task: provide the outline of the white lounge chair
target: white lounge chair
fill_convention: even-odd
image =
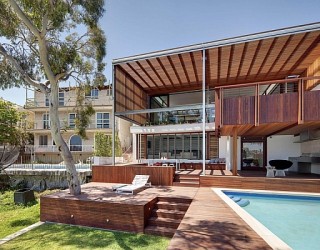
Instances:
[[[132,182],[132,184],[123,186],[116,189],[116,192],[119,193],[129,193],[133,194],[139,190],[146,187],[151,185],[151,183],[148,183],[149,177],[149,175],[136,175]]]

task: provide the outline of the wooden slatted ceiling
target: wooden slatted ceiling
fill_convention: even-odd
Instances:
[[[254,41],[207,49],[206,57],[206,67],[207,77],[206,82],[212,87],[224,85],[281,79],[291,75],[302,75],[313,61],[316,60],[320,52],[320,31],[309,32],[282,36]],[[174,92],[189,90],[197,90],[201,89],[202,77],[202,51],[196,51],[145,59],[119,64],[149,95],[163,94]]]

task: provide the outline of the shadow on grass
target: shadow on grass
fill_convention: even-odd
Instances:
[[[123,249],[127,250],[140,249],[166,249],[169,243],[169,239],[166,238],[140,234],[122,233],[113,231],[97,230],[90,228],[47,223],[39,227],[18,238],[3,245],[4,249],[62,249],[66,248],[71,249]]]
[[[34,220],[32,219],[22,219],[20,220],[16,220],[11,222],[10,225],[10,226],[15,227],[24,226],[28,226],[34,223]]]

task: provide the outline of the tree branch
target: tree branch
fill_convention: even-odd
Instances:
[[[0,43],[0,53],[4,58],[6,60],[10,61],[14,68],[19,72],[22,77],[24,81],[30,85],[35,86],[33,87],[38,88],[44,93],[48,93],[48,89],[42,84],[39,82],[32,79],[22,68],[16,60],[15,58],[8,54],[4,47]]]
[[[40,36],[40,31],[38,29],[30,20],[25,14],[14,0],[8,0],[8,2],[13,9],[15,13],[21,20],[29,29],[35,36],[39,38]]]

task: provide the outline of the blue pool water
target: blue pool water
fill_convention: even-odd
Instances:
[[[310,196],[286,195],[242,192],[222,191],[227,195],[239,196],[243,199],[247,199],[251,202],[249,205],[242,208],[245,210],[292,248],[296,250],[313,250],[320,249],[320,197]]]

